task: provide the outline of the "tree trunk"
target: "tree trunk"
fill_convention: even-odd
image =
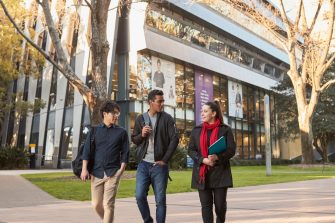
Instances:
[[[323,160],[324,162],[328,162],[329,161],[328,158],[327,147],[330,141],[330,137],[328,133],[324,134],[324,137],[321,138],[320,141],[321,146],[323,153]]]
[[[311,118],[307,118],[307,117],[303,120],[299,119],[300,132],[301,138],[302,160],[302,164],[313,164],[315,160],[314,159],[313,148],[312,144],[313,140],[312,129],[311,122]]]
[[[326,146],[323,142],[322,137],[323,137],[321,133],[321,137],[320,135],[314,137],[313,144],[313,145],[317,151],[320,155],[322,159],[323,162],[328,162],[327,150]]]
[[[107,31],[108,9],[110,4],[110,0],[99,1],[93,0],[95,1],[91,1],[91,28],[92,38],[91,42],[92,62],[92,76],[93,80],[92,85],[92,89],[96,96],[95,101],[89,104],[89,108],[91,117],[91,124],[96,125],[101,122],[100,112],[99,111],[100,107],[104,100],[108,99],[107,88],[107,63],[109,48],[109,44],[107,40]]]
[[[103,102],[103,100],[99,100],[99,98],[96,98],[95,103],[93,106],[92,104],[90,108],[91,120],[91,125],[94,126],[98,125],[102,120],[100,114],[100,107]]]

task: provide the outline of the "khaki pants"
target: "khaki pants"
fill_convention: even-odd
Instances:
[[[114,218],[115,200],[116,195],[120,179],[120,177],[112,176],[113,177],[108,177],[106,176],[102,179],[97,178],[93,176],[92,177],[91,182],[91,186],[92,204],[95,210],[103,221],[103,223],[113,223]]]

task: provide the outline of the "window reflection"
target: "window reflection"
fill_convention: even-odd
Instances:
[[[145,100],[152,86],[151,79],[151,56],[147,54],[138,54],[137,65],[137,73],[138,71],[136,78],[137,82],[136,83],[136,91],[137,99],[141,100]]]
[[[232,127],[237,144],[237,158],[246,159],[255,159],[264,158],[264,127],[263,120],[264,108],[263,104],[264,90],[249,86],[241,83],[243,97],[243,119],[237,119],[228,115],[228,80],[224,76],[211,73],[213,76],[213,99],[219,101],[222,112],[224,116],[225,123]],[[175,79],[176,107],[165,106],[165,111],[174,117],[180,138],[180,146],[187,145],[190,134],[195,125],[194,117],[195,103],[195,96],[194,70],[192,66],[178,62],[174,62],[175,72]],[[226,55],[230,54],[230,59],[241,62],[245,66],[254,67],[267,72],[276,71],[276,67],[267,66],[263,61],[255,58],[236,47],[231,46],[210,36],[202,39],[204,32],[195,32],[194,28],[185,35],[179,33],[190,25],[179,25],[177,31],[173,32],[169,31],[170,26],[163,26],[165,20],[172,24],[172,20],[168,20],[168,16],[161,17],[157,14],[160,19],[160,26],[172,35],[181,35],[186,39],[192,40],[198,46],[206,45],[204,47],[216,52]],[[152,68],[152,64],[150,52],[146,51],[138,53],[137,68],[136,83],[131,82],[131,85],[136,84],[136,94],[139,101],[146,99],[148,93],[152,87],[151,80]],[[135,111],[146,111],[148,107],[146,101],[138,102],[139,109]],[[134,123],[137,113],[131,114],[131,128],[133,128]],[[273,146],[276,143],[272,142]]]
[[[146,24],[151,27],[193,44],[196,46],[206,49],[234,62],[240,63],[258,71],[266,74],[274,78],[278,79],[282,77],[283,69],[277,67],[266,60],[257,54],[254,54],[248,50],[234,42],[223,37],[210,30],[206,30],[200,25],[195,22],[188,19],[166,9],[163,12],[156,4],[151,4],[146,16]]]

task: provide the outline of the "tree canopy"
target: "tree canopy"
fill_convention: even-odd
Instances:
[[[305,164],[311,164],[315,161],[313,151],[312,143],[313,139],[312,120],[321,93],[335,84],[335,78],[333,77],[326,82],[324,78],[326,71],[331,65],[335,58],[334,43],[335,0],[307,0],[291,1],[277,0],[278,5],[273,5],[272,2],[263,0],[223,0],[235,9],[240,11],[266,28],[273,36],[287,54],[290,67],[287,74],[292,84],[297,110],[299,127],[302,149],[302,162]],[[204,2],[220,6],[221,1],[209,0]],[[295,3],[293,8],[288,3]]]
[[[313,116],[312,122],[313,136],[313,144],[324,161],[328,161],[327,152],[327,147],[330,141],[335,139],[335,88],[328,88],[320,94],[319,101]],[[278,85],[272,88],[277,93],[275,104],[275,109],[278,116],[278,131],[277,136],[278,138],[290,140],[299,137],[298,113],[296,103],[293,86],[289,78],[286,76]],[[334,78],[335,67],[335,63],[328,69],[328,70],[322,81],[326,82]]]
[[[8,90],[9,86],[11,86],[12,81],[16,79],[21,75],[33,75],[38,78],[39,72],[44,63],[44,59],[39,54],[37,50],[28,46],[24,48],[22,36],[18,35],[13,25],[2,10],[0,12],[0,109],[0,133],[2,129],[2,124],[6,113],[15,108],[23,116],[30,112],[45,105],[40,101],[34,104],[21,100],[22,96],[22,92],[15,92],[15,94],[10,94]],[[8,0],[4,1],[9,10],[13,12],[12,16],[18,24],[24,24],[26,17],[31,16],[31,12],[29,12],[24,9],[22,1],[12,1]],[[29,34],[33,37],[34,33],[32,32]]]

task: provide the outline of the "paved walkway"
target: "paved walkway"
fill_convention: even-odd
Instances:
[[[228,195],[228,203],[227,222],[232,223],[335,223],[335,178],[331,179],[326,179],[289,183],[285,183],[251,187],[235,188],[229,190]],[[22,171],[11,172],[7,171],[0,171],[0,223],[6,222],[17,223],[50,223],[67,222],[71,223],[100,222],[93,211],[90,206],[90,202],[78,202],[59,200],[54,198],[47,194],[17,175],[22,173]],[[167,202],[168,209],[167,216],[167,223],[171,222],[178,223],[202,223],[199,202],[197,193],[192,192],[168,195]],[[116,202],[115,223],[134,223],[141,222],[139,213],[134,198],[129,198],[125,199],[118,199]],[[151,195],[149,198],[151,209],[154,213],[154,199]]]

